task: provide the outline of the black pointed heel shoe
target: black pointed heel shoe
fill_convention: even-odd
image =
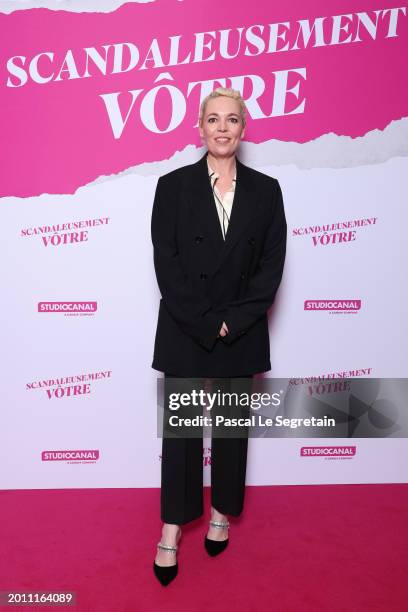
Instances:
[[[178,572],[178,561],[175,565],[167,566],[158,566],[154,560],[153,567],[154,573],[158,580],[163,586],[167,586],[177,576]],[[165,545],[160,542],[157,545],[159,549],[165,550],[168,553],[176,555],[178,547],[177,545],[173,546]]]
[[[225,550],[228,546],[229,538],[225,539],[227,540],[219,541],[211,540],[206,536],[204,541],[204,545],[207,552],[212,557],[216,556]],[[229,529],[229,522],[215,521],[210,520],[209,523],[212,526],[219,529]]]

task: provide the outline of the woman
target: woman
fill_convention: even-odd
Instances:
[[[267,312],[273,301],[282,277],[286,245],[286,224],[281,191],[277,180],[245,166],[236,158],[236,151],[245,131],[245,104],[239,92],[219,87],[204,99],[200,109],[199,133],[208,151],[198,163],[178,169],[158,179],[152,215],[152,235],[155,269],[161,296],[152,367],[165,373],[165,408],[168,409],[168,390],[175,378],[185,380],[187,388],[191,388],[191,379],[213,379],[213,389],[227,389],[241,382],[244,389],[254,374],[270,370],[269,343]],[[165,586],[178,574],[176,555],[182,525],[202,515],[202,438],[168,438],[163,436],[161,502],[162,534],[154,564],[155,575]],[[212,557],[226,549],[228,542],[228,515],[239,516],[243,507],[247,450],[247,438],[213,438],[211,472],[211,521],[204,542],[207,551]]]

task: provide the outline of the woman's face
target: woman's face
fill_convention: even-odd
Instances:
[[[201,126],[199,126],[200,135],[210,154],[216,157],[230,157],[234,155],[239,143],[245,132],[240,111],[240,106],[237,100],[224,96],[220,96],[211,99],[207,102]]]

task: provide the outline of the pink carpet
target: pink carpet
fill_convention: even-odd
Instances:
[[[179,577],[166,589],[158,583],[151,570],[156,546],[160,536],[159,493],[157,489],[32,490],[0,492],[1,514],[0,590],[71,590],[77,593],[77,606],[64,609],[79,612],[124,612],[162,610],[179,612],[183,610],[204,611],[230,610],[292,612],[325,611],[402,611],[408,609],[408,485],[350,485],[247,487],[245,511],[240,518],[231,520],[230,546],[219,558],[209,558],[202,546],[208,515],[184,528],[179,554]],[[54,608],[12,606],[3,610],[60,609]],[[206,508],[209,508],[209,490],[206,488]]]

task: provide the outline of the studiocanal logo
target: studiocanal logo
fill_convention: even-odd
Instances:
[[[62,302],[38,302],[38,312],[45,313],[62,313],[66,316],[93,316],[97,310],[97,302],[95,301]]]
[[[300,457],[318,457],[328,459],[349,459],[353,458],[356,454],[356,446],[312,446],[308,447],[301,447],[300,452]]]
[[[333,299],[329,300],[305,300],[304,305],[304,311],[323,311],[328,312],[331,314],[357,314],[361,307],[361,300],[357,299],[340,300]]]
[[[65,461],[68,463],[95,463],[99,460],[100,456],[100,450],[56,450],[52,451],[43,451],[41,454],[41,461]]]

